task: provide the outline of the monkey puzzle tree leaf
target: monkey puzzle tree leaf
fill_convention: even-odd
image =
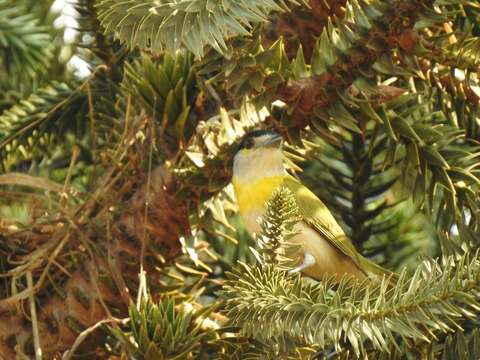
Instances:
[[[295,256],[300,249],[299,246],[288,241],[297,233],[293,229],[294,225],[301,220],[299,209],[292,192],[286,187],[280,187],[272,196],[266,205],[266,212],[260,221],[260,225],[262,230],[257,239],[259,246],[258,254],[259,254],[261,263],[266,266],[271,265],[275,265],[284,270],[292,269],[296,265],[298,265],[298,260]]]
[[[315,75],[320,75],[326,71],[328,67],[335,63],[337,59],[335,55],[334,50],[330,42],[326,29],[324,29],[321,35],[317,40],[315,48],[313,52],[312,65],[312,69]]]
[[[41,76],[47,70],[49,63],[53,56],[54,47],[52,43],[53,39],[49,28],[41,25],[39,19],[35,17],[35,14],[27,13],[25,4],[12,4],[5,0],[0,1],[0,34],[0,56],[3,60],[0,62],[2,70],[5,74],[16,73],[24,81],[30,81],[35,80]]]
[[[305,78],[309,76],[309,72],[306,65],[302,47],[300,46],[298,49],[295,59],[294,59],[291,67],[294,78],[298,79]]]
[[[286,12],[288,8],[285,3],[281,2],[282,6],[278,5],[276,1],[268,1],[260,3],[245,1],[239,2],[229,1],[225,2],[198,0],[164,3],[160,5],[151,0],[143,0],[139,4],[130,0],[119,3],[109,0],[103,0],[98,3],[99,17],[106,31],[127,42],[133,47],[137,46],[141,48],[156,51],[166,48],[172,54],[181,47],[185,47],[199,58],[203,55],[205,46],[210,46],[223,53],[227,53],[228,47],[226,41],[238,35],[248,35],[255,24],[267,22],[270,12]],[[288,1],[295,4],[295,1]]]
[[[187,54],[179,53],[174,57],[166,54],[161,60],[154,63],[148,56],[143,55],[140,61],[125,65],[126,71],[123,87],[125,91],[133,94],[142,104],[147,112],[157,120],[166,133],[167,143],[172,146],[176,146],[177,142],[189,137],[195,127],[195,123],[189,123],[191,107],[195,100],[196,93],[195,74],[191,64],[192,58]]]
[[[208,331],[203,331],[195,322],[197,315],[177,310],[172,299],[166,298],[158,304],[154,304],[151,300],[143,301],[138,310],[133,304],[129,307],[130,321],[124,330],[120,331],[111,327],[112,334],[117,337],[122,345],[130,356],[141,357],[147,359],[180,359],[193,357],[200,345],[200,339],[210,336]],[[124,336],[126,333],[130,333],[131,337]]]
[[[331,120],[346,128],[355,132],[361,133],[361,131],[356,124],[356,120],[345,107],[339,102],[338,102],[328,110],[328,114],[331,116]]]

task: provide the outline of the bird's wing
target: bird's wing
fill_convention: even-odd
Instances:
[[[354,246],[347,237],[342,229],[338,224],[329,210],[323,202],[312,192],[306,187],[294,178],[289,176],[285,176],[284,185],[291,190],[294,195],[301,214],[305,222],[322,236],[327,241],[341,252],[347,256],[363,271],[361,255],[357,251]]]

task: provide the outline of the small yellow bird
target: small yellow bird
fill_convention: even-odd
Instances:
[[[306,275],[319,280],[326,274],[335,276],[337,282],[347,273],[361,280],[367,277],[380,277],[391,273],[361,255],[354,247],[323,202],[312,192],[295,178],[287,173],[283,165],[282,137],[275,132],[264,130],[259,130],[247,134],[242,141],[233,161],[233,184],[241,215],[247,229],[251,234],[260,232],[260,226],[258,220],[265,212],[265,204],[272,196],[275,190],[283,185],[289,189],[293,194],[303,219],[295,225],[294,230],[297,234],[289,241],[300,246],[301,251],[298,255],[301,261],[300,265],[290,272],[296,272],[300,271]]]

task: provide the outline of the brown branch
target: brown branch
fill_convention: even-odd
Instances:
[[[320,35],[327,23],[330,16],[335,16],[343,19],[346,0],[309,0],[310,10],[300,6],[289,13],[279,15],[266,30],[265,46],[269,46],[279,39],[278,38],[283,37],[285,42],[285,48],[287,56],[291,59],[296,55],[299,43],[301,44],[306,58],[310,58],[316,42],[316,38]]]
[[[36,226],[31,230],[8,235],[8,244],[31,244],[37,248],[68,236],[68,240],[56,260],[70,275],[53,281],[57,282],[57,291],[47,284],[35,285],[38,314],[38,327],[43,355],[49,359],[69,348],[82,330],[112,316],[111,312],[115,309],[116,314],[126,314],[131,292],[135,292],[138,282],[139,262],[142,240],[146,236],[146,270],[154,282],[156,272],[152,268],[157,265],[158,248],[165,263],[176,257],[180,252],[179,236],[189,232],[189,227],[185,202],[174,198],[177,188],[176,181],[164,167],[159,167],[151,173],[151,185],[148,189],[145,184],[134,191],[136,184],[144,182],[142,172],[134,174],[135,180],[119,178],[117,171],[110,172],[97,184],[102,185],[90,197],[95,201],[88,201],[73,221],[57,222],[54,226],[42,225]],[[9,302],[8,298],[0,300],[3,306],[0,310],[0,359],[12,359],[17,354],[33,355],[32,330],[29,311],[14,306],[18,301]],[[36,281],[40,281],[39,270],[44,267],[41,261],[30,265]],[[111,206],[121,206],[122,201],[126,204],[118,216],[112,218]],[[68,264],[68,253],[73,251],[76,264]],[[82,346],[91,346],[97,337],[91,336]],[[148,217],[144,216],[144,209],[147,198],[150,205]],[[137,158],[130,158],[131,163],[135,163]],[[144,155],[138,152],[138,160]],[[28,296],[22,302],[28,301]]]
[[[353,83],[356,78],[366,71],[384,54],[389,54],[393,49],[398,48],[408,53],[413,51],[418,41],[417,33],[412,29],[419,14],[418,8],[423,5],[431,5],[431,0],[416,1],[410,0],[398,0],[391,3],[391,11],[381,20],[387,27],[374,26],[369,32],[368,36],[356,45],[359,50],[346,60],[340,60],[329,68],[327,72],[319,76],[298,80],[289,80],[287,84],[279,87],[277,93],[282,101],[288,104],[295,104],[295,108],[291,116],[290,126],[295,129],[301,129],[310,123],[315,109],[320,110],[326,108],[337,99],[337,92],[347,89]],[[373,43],[383,45],[372,47],[367,45]]]

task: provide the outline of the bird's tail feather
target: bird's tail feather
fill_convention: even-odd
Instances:
[[[371,274],[380,279],[385,276],[386,279],[388,279],[389,283],[392,284],[396,283],[399,277],[396,273],[381,266],[367,259],[363,259],[366,260],[364,265],[366,270],[369,275]]]

